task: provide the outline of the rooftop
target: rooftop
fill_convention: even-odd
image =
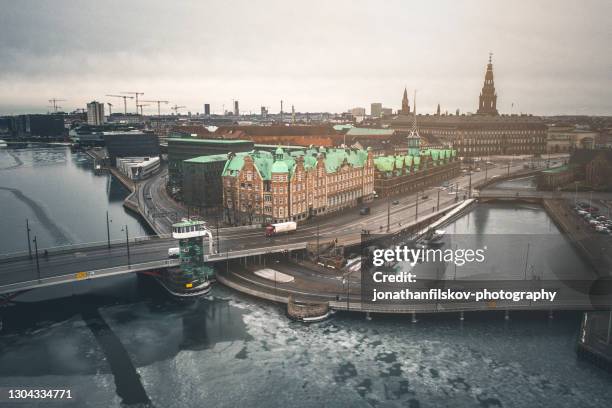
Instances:
[[[225,154],[217,154],[215,155],[209,155],[201,156],[190,159],[184,160],[184,162],[191,163],[210,163],[222,161],[226,161],[229,155]]]
[[[203,139],[191,138],[193,139],[185,138],[167,138],[168,142],[183,142],[201,144],[210,144],[229,145],[233,145],[245,143],[253,143],[248,140],[235,140],[213,139]]]
[[[367,128],[350,128],[347,133],[347,136],[363,136],[382,135],[386,135],[390,136],[394,134],[395,129],[368,128]]]

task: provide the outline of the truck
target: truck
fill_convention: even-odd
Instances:
[[[178,258],[180,253],[180,248],[178,247],[174,247],[176,248],[169,248],[168,251],[168,258]]]
[[[297,223],[293,221],[288,221],[290,222],[286,222],[271,224],[266,227],[265,234],[268,238],[269,237],[282,233],[288,233],[297,230]]]

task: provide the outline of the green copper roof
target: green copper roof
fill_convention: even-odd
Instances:
[[[287,164],[285,161],[279,160],[280,161],[275,161],[272,166],[271,172],[274,173],[289,173],[289,169]]]
[[[374,164],[377,170],[381,172],[389,172],[393,171],[395,162],[395,159],[391,156],[380,156],[382,157],[378,157],[374,158]]]
[[[180,221],[182,222],[172,224],[172,228],[185,227],[197,225],[205,225],[205,223],[204,221],[194,220],[183,220],[185,221]]]
[[[368,152],[364,150],[348,149],[323,148],[319,149],[314,148],[311,148],[300,151],[296,151],[288,154],[278,152],[274,155],[265,151],[254,151],[246,153],[239,153],[226,162],[222,175],[225,176],[236,176],[243,167],[245,157],[248,156],[252,159],[256,168],[263,180],[271,180],[271,173],[288,173],[292,175],[295,169],[297,160],[302,156],[304,163],[304,168],[308,170],[317,167],[317,157],[322,154],[324,158],[325,168],[327,173],[335,173],[345,162],[354,167],[364,167],[368,156]],[[277,158],[282,155],[281,159]]]
[[[338,124],[333,126],[333,129],[337,131],[340,131],[353,128],[355,126],[351,124]]]

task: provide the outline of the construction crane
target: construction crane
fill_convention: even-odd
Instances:
[[[124,104],[124,114],[127,115],[127,104],[126,100],[129,99],[133,99],[135,98],[131,96],[119,95],[108,94],[105,96],[114,97],[123,98]]]
[[[61,99],[53,98],[47,101],[51,103],[52,103],[54,113],[57,113],[57,109],[61,107],[57,105],[57,102],[63,101],[67,101],[65,99]]]
[[[173,110],[174,110],[175,114],[178,114],[178,110],[182,108],[186,108],[186,106],[179,106],[175,104],[175,105],[170,108]]]
[[[139,95],[144,95],[144,93],[143,92],[129,91],[126,91],[122,92],[119,93],[123,94],[133,94],[135,98],[136,110],[137,115],[138,113],[139,98],[138,100]]]
[[[149,106],[149,104],[138,104],[137,107],[140,108],[140,115],[143,116],[143,107],[145,106]]]
[[[167,104],[170,102],[166,100],[145,100],[141,102],[144,102],[157,103],[158,113],[158,117],[162,116],[161,115],[160,110],[160,104],[162,103]]]
[[[109,116],[113,115],[112,114],[112,109],[113,105],[112,103],[108,103],[107,101],[107,104],[109,108]]]

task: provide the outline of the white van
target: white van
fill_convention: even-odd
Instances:
[[[178,258],[180,253],[180,248],[178,247],[174,247],[176,248],[169,248],[168,251],[168,258]]]

